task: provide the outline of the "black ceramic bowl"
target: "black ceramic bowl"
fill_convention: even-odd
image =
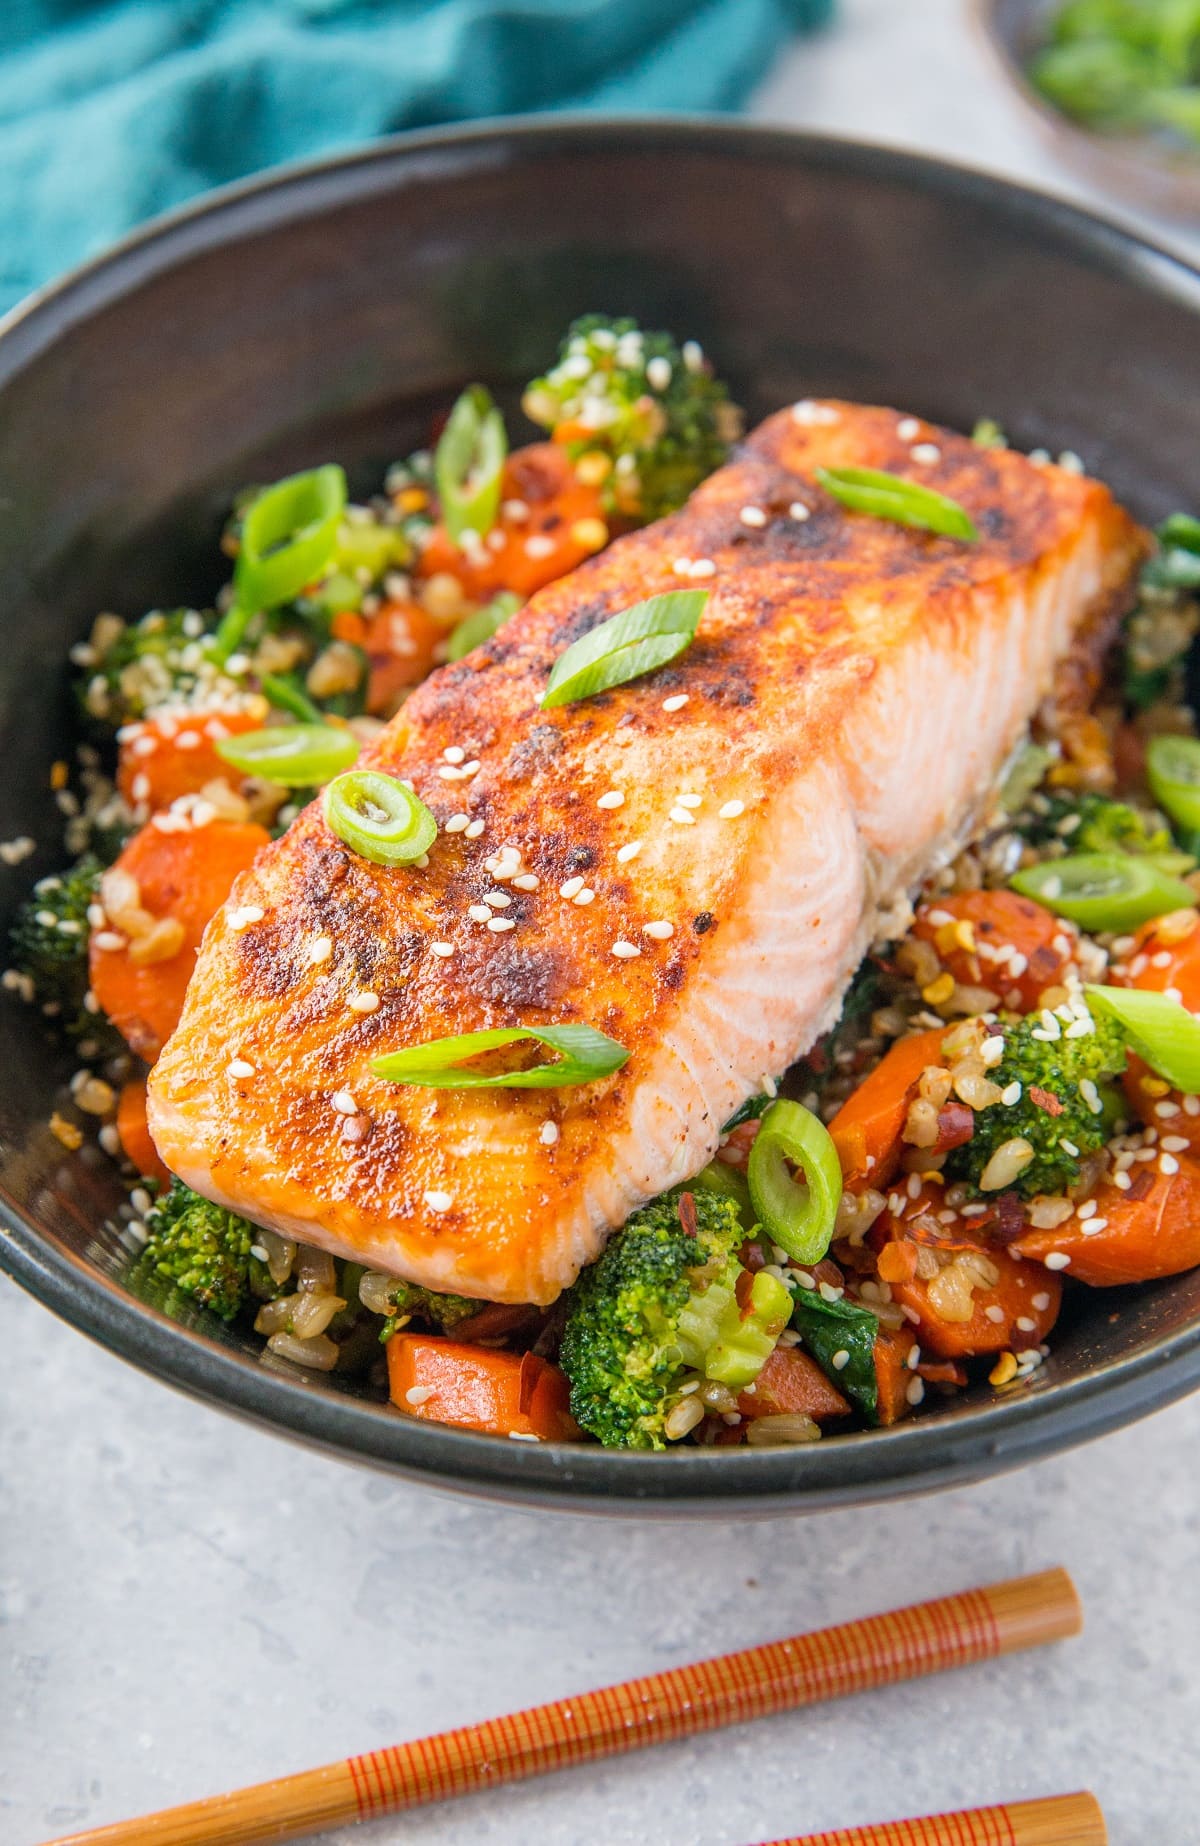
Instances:
[[[700,338],[754,418],[810,391],[893,403],[963,428],[989,413],[1023,446],[1073,447],[1147,520],[1196,501],[1200,428],[1200,276],[1125,235],[1059,204],[968,172],[880,150],[734,124],[550,121],[412,138],[227,193],[161,223],[31,303],[0,331],[0,755],[0,838],[35,834],[37,861],[0,872],[3,911],[59,859],[60,816],[47,789],[47,768],[71,737],[64,656],[97,610],[199,600],[214,589],[214,536],[231,491],[245,481],[336,457],[371,477],[425,434],[428,414],[475,377],[514,391],[543,364],[568,320],[589,308],[628,313]],[[108,1163],[93,1149],[68,1156],[46,1125],[72,1061],[17,1002],[0,1006],[0,1258],[39,1299],[128,1359],[210,1401],[335,1452],[449,1486],[530,1502],[664,1512],[797,1509],[869,1501],[984,1476],[1109,1429],[1183,1393],[1200,1378],[1200,1273],[1128,1293],[1079,1293],[1035,1382],[1000,1402],[982,1387],[891,1431],[836,1436],[804,1449],[612,1454],[597,1447],[511,1444],[406,1419],[342,1381],[264,1363],[258,1339],[197,1314],[179,1324],[124,1290],[125,1253],[106,1221],[121,1196]]]

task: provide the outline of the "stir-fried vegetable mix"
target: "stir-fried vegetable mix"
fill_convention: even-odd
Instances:
[[[4,986],[70,1033],[82,1064],[51,1130],[74,1148],[89,1121],[134,1179],[122,1220],[133,1285],[257,1327],[272,1361],[374,1379],[402,1414],[526,1440],[594,1439],[613,1447],[806,1444],[827,1430],[889,1423],[975,1379],[1017,1390],[1040,1368],[1065,1289],[1168,1275],[1200,1263],[1200,748],[1184,698],[1183,662],[1200,622],[1200,522],[1180,514],[1164,523],[1109,674],[1090,711],[1046,706],[1000,783],[980,837],[926,887],[862,964],[835,1029],[734,1114],[705,1170],[635,1213],[567,1295],[548,1310],[449,1296],[300,1245],[201,1198],[163,1169],[147,1127],[145,1073],[178,1022],[200,936],[264,843],[315,798],[347,849],[391,877],[413,877],[437,843],[437,821],[406,783],[356,765],[360,751],[436,664],[491,647],[523,600],[633,526],[672,510],[723,460],[740,418],[697,344],[593,315],[577,323],[522,404],[549,438],[517,446],[482,384],[462,394],[436,443],[389,469],[383,490],[356,504],[339,467],[323,465],[240,495],[222,540],[232,579],[211,608],[100,616],[73,654],[83,731],[75,772],[54,765],[72,864],[37,883],[15,922]],[[586,1023],[515,1026],[431,1042],[377,1061],[377,1075],[399,1084],[557,1091],[618,1072],[626,1049]],[[571,706],[657,668],[693,643],[707,595],[683,590],[619,614],[559,656],[542,704]],[[836,484],[857,518],[901,519],[973,542],[952,504],[897,504],[891,478]],[[225,926],[249,928],[263,913],[232,902]],[[990,423],[975,440],[1004,443]]]
[[[1151,133],[1176,147],[1195,152],[1200,143],[1200,10],[1189,0],[1063,0],[1049,17],[1045,43],[1032,59],[1029,76],[1048,102],[1089,128],[1111,134]]]

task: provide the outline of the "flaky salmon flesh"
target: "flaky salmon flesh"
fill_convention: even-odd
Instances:
[[[1131,597],[1145,537],[1101,483],[879,408],[821,400],[772,415],[677,514],[627,537],[539,594],[486,645],[430,677],[365,752],[361,763],[409,779],[440,825],[425,867],[380,868],[342,845],[314,802],[241,878],[204,938],[181,1022],[150,1076],[150,1126],[164,1161],[192,1188],[283,1234],[437,1289],[504,1302],[551,1302],[640,1203],[695,1174],[715,1152],[723,1122],[835,1022],[846,986],[887,915],[969,837],[1034,712],[1056,688],[1088,680]],[[457,1091],[392,1085],[371,1074],[372,1060],[387,1052],[479,1028],[587,1022],[629,1051],[619,1073],[580,1088]],[[710,590],[694,644],[671,665],[587,701],[540,710],[550,668],[569,643],[636,601],[683,586]],[[846,510],[815,484],[816,469],[852,465],[888,470],[954,497],[976,521],[979,542],[966,543]]]

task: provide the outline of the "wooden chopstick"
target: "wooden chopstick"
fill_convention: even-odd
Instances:
[[[287,1839],[496,1786],[505,1782],[950,1668],[959,1667],[1074,1635],[1083,1625],[1079,1600],[1067,1572],[1054,1569],[664,1672],[220,1795],[58,1839],[49,1846],[244,1846]]]
[[[771,1846],[1107,1846],[1108,1834],[1102,1811],[1091,1793],[1083,1792],[1045,1799],[993,1806],[901,1821],[794,1837],[774,1842]]]

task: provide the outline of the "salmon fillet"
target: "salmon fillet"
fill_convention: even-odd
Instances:
[[[431,676],[364,755],[363,762],[409,778],[442,827],[426,868],[380,869],[345,850],[313,804],[259,857],[207,931],[180,1024],[150,1076],[150,1124],[164,1161],[193,1188],[282,1233],[439,1289],[506,1302],[550,1302],[639,1203],[697,1172],[715,1150],[723,1121],[834,1023],[846,985],[889,911],[964,841],[1057,673],[1097,659],[1130,598],[1144,537],[1102,484],[877,408],[824,401],[773,415],[677,515],[632,535],[536,596],[486,647]],[[573,1021],[595,1025],[631,1054],[616,1076],[579,1089],[460,1092],[392,1086],[371,1075],[370,1060],[389,1050],[485,1027]],[[694,645],[668,668],[591,700],[547,712],[537,706],[553,661],[571,641],[642,597],[689,585],[712,590]],[[921,480],[962,502],[980,529],[973,546],[843,510],[813,482],[818,466],[869,465]],[[354,1010],[359,995],[378,995],[375,1011]]]

